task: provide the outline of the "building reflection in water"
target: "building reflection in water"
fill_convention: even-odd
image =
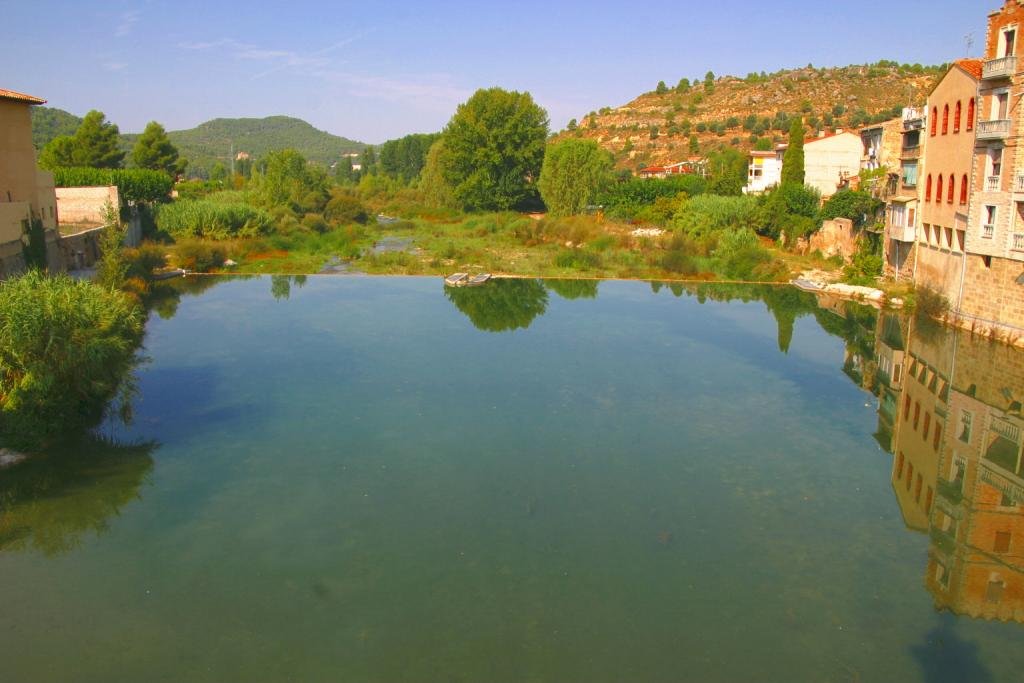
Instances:
[[[1022,460],[1022,402],[1024,398],[1024,354],[1015,349],[972,338],[969,334],[884,314],[880,323],[876,346],[879,440],[893,455],[892,488],[908,528],[930,536],[925,583],[939,609],[982,619],[1024,622],[1024,464]]]

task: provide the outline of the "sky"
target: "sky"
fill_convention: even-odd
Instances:
[[[374,144],[410,133],[440,131],[458,106],[478,88],[496,86],[529,92],[549,113],[553,130],[600,107],[623,105],[663,80],[673,86],[681,77],[700,78],[710,69],[719,75],[805,66],[830,66],[890,59],[908,63],[935,64],[981,54],[987,13],[1003,0],[861,0],[855,3],[811,3],[806,0],[665,2],[526,0],[511,2],[293,0],[286,2],[219,0],[121,0],[87,1],[0,0],[5,37],[0,43],[0,87],[45,98],[50,105],[80,115],[99,108],[125,132],[139,132],[152,119],[175,131],[218,117],[295,116],[332,133]],[[974,47],[968,55],[966,35],[973,34]]]

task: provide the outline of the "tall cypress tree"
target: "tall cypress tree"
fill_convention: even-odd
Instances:
[[[783,158],[783,167],[781,173],[781,185],[792,184],[803,186],[805,182],[804,127],[801,119],[797,117],[791,122],[788,145]]]

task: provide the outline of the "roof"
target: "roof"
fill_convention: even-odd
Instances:
[[[804,142],[805,146],[813,143],[843,135],[853,135],[859,139],[859,134],[846,130],[839,131],[827,134],[817,137],[805,138]]]
[[[753,150],[749,153],[753,157],[775,157],[777,152],[768,150],[770,151]]]
[[[977,80],[982,80],[983,63],[981,60],[973,59],[961,59],[954,62],[955,65],[959,66],[970,74]]]
[[[26,103],[32,105],[38,105],[45,104],[47,100],[5,89],[0,89],[0,99],[7,99]]]

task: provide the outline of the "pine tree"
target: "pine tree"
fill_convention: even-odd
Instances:
[[[176,176],[181,166],[178,150],[170,141],[163,126],[155,121],[151,121],[137,140],[132,153],[133,162],[136,167],[146,169],[164,171],[172,176]]]
[[[801,119],[796,118],[791,122],[788,145],[783,158],[783,167],[781,173],[781,185],[793,184],[803,186],[805,181],[804,138],[804,127]]]
[[[85,166],[97,168],[119,168],[125,155],[118,147],[120,133],[117,125],[105,121],[105,115],[101,112],[94,110],[88,113],[73,137],[74,143],[73,158],[76,166]]]

